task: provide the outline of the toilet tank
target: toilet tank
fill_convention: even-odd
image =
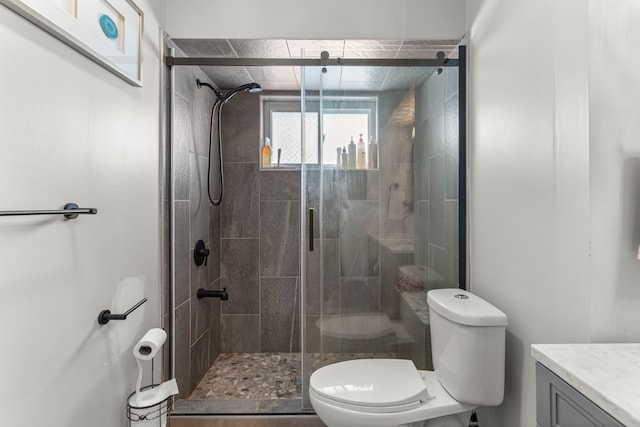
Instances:
[[[507,323],[507,316],[495,307],[477,296],[460,289],[436,289],[428,292],[427,301],[429,308],[432,355],[434,370],[439,381],[451,396],[460,402],[486,406],[495,406],[501,404],[504,394],[505,355],[505,330]]]

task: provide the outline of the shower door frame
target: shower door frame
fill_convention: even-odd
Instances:
[[[169,214],[169,238],[171,264],[169,268],[169,328],[171,332],[169,339],[170,345],[168,369],[168,378],[175,378],[175,312],[174,308],[175,280],[173,268],[175,262],[174,237],[175,227],[174,222],[175,216],[173,211],[174,193],[172,174],[172,156],[173,132],[171,124],[173,116],[174,67],[179,66],[290,66],[311,67],[336,66],[353,66],[422,67],[457,67],[459,72],[458,86],[459,96],[459,178],[458,182],[459,194],[458,234],[459,250],[459,286],[462,290],[467,288],[469,272],[467,271],[468,259],[467,230],[468,226],[467,203],[467,162],[466,105],[467,87],[466,46],[458,46],[459,59],[444,58],[440,59],[395,59],[361,58],[348,59],[342,58],[227,58],[205,57],[176,57],[173,49],[169,49],[162,66],[168,69],[167,78],[170,90],[168,103],[165,149],[166,160],[163,164],[165,174],[168,181],[168,202],[171,207]],[[302,258],[306,253],[306,233],[310,231],[305,228],[306,222],[303,217],[307,212],[301,187],[300,252],[300,284],[301,288],[300,311],[301,355],[305,355],[305,301],[306,297],[305,274],[305,263]],[[301,167],[301,181],[305,178]],[[307,388],[303,382],[303,391]]]

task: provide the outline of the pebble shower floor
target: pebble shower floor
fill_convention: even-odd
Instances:
[[[289,413],[302,412],[302,388],[294,381],[301,376],[301,353],[223,353],[217,358],[188,399],[177,401],[174,409],[176,413]],[[395,353],[334,353],[326,354],[314,353],[307,355],[313,367],[318,367],[345,360],[368,358],[396,358]]]

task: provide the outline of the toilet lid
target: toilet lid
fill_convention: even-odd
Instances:
[[[335,401],[353,405],[376,407],[395,406],[422,401],[428,399],[429,395],[423,380],[412,361],[399,359],[359,359],[332,364],[316,370],[310,377],[310,387],[319,395]]]

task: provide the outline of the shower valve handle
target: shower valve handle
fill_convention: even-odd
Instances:
[[[194,247],[194,261],[197,266],[203,265],[207,266],[207,260],[211,250],[207,249],[203,240],[198,240]]]

